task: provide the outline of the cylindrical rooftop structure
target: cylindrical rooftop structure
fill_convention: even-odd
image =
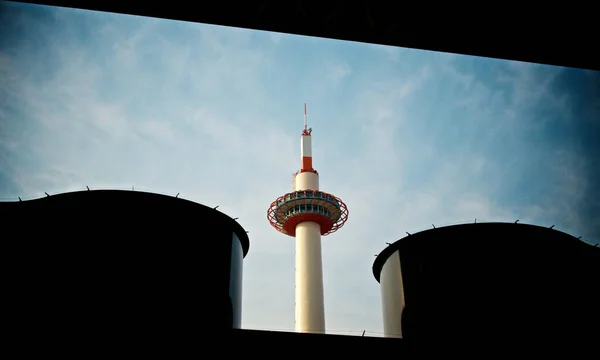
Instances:
[[[148,339],[190,335],[199,331],[215,331],[241,327],[243,260],[249,249],[249,239],[247,233],[238,222],[216,209],[176,197],[136,191],[93,190],[59,194],[28,201],[0,202],[0,218],[5,229],[4,241],[11,245],[8,286],[4,290],[16,328],[25,331],[47,331],[67,337],[107,335],[130,338],[141,337]]]
[[[599,280],[600,268],[600,249],[555,229],[518,223],[475,223],[435,228],[409,235],[388,246],[377,257],[373,265],[373,274],[380,284],[385,337],[401,337],[421,349],[448,341],[465,341],[475,344],[482,341],[500,341],[525,340],[532,344],[536,340],[562,339],[589,336],[591,328],[597,329],[599,320],[597,307],[600,302]]]

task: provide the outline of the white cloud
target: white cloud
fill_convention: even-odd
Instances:
[[[563,225],[563,231],[577,236],[582,235],[581,231],[587,228],[594,228],[594,226],[586,226],[585,222],[589,221],[582,212],[580,205],[585,200],[595,200],[585,198],[589,192],[589,183],[587,179],[589,172],[589,164],[582,155],[570,150],[558,149],[553,152],[553,159],[551,163],[552,177],[552,187],[545,197],[536,204],[527,206],[524,212],[529,220],[535,222],[541,222],[546,225],[559,224]],[[586,237],[593,234],[584,233]]]
[[[149,120],[141,123],[139,130],[142,134],[148,135],[158,140],[170,143],[177,141],[170,123],[163,121],[153,120]]]
[[[333,81],[337,83],[351,73],[350,67],[346,64],[340,61],[336,62],[329,62],[326,67],[329,78]]]
[[[571,120],[571,115],[569,105],[569,95],[565,93],[559,97],[550,90],[554,80],[563,72],[565,68],[514,61],[508,61],[507,63],[512,71],[501,73],[498,77],[498,81],[512,85],[514,93],[512,100],[513,106],[523,110],[527,110],[538,104],[542,101],[547,100],[547,106],[553,106],[557,111],[561,111],[565,120]]]
[[[385,60],[394,63],[396,63],[402,60],[404,56],[411,52],[411,50],[406,48],[391,46],[382,45],[376,44],[364,44],[365,49],[370,49],[375,51],[382,55]]]
[[[281,40],[285,35],[281,33],[274,32],[270,32],[272,33],[269,33],[269,37],[273,43],[278,44],[279,44]]]
[[[145,18],[142,23],[142,25],[131,34],[113,43],[113,48],[116,58],[121,62],[127,65],[134,65],[139,55],[138,51],[140,43],[143,39],[149,36],[156,37],[156,33],[152,31],[160,20],[156,18]],[[103,35],[113,37],[118,30],[110,29],[110,27],[104,27],[102,30]]]

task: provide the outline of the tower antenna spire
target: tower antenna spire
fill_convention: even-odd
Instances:
[[[304,130],[307,130],[307,118],[306,107],[306,103],[304,103]]]

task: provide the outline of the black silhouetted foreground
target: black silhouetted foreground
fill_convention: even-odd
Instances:
[[[12,321],[7,324],[15,336],[36,335],[46,339],[50,337],[73,341],[107,336],[111,343],[136,339],[196,338],[201,331],[224,331],[232,327],[232,313],[229,288],[232,236],[233,231],[241,241],[244,255],[248,252],[249,243],[246,231],[234,220],[217,210],[180,198],[134,191],[95,190],[60,194],[29,201],[0,202],[0,220],[3,227],[5,270],[3,293],[6,314]]]
[[[374,262],[373,271],[378,281],[383,266],[390,256],[400,256],[406,306],[403,313],[402,326],[404,339],[420,352],[435,351],[431,345],[444,343],[465,346],[465,342],[472,342],[471,347],[484,346],[515,349],[519,347],[536,351],[565,350],[576,344],[580,349],[599,340],[600,270],[600,249],[555,229],[517,223],[475,223],[437,228],[406,236],[383,250]]]
[[[174,197],[131,191],[100,190],[61,194],[30,201],[0,203],[4,268],[2,295],[3,307],[4,342],[22,354],[68,355],[79,358],[102,354],[114,357],[148,355],[167,357],[205,355],[212,358],[240,355],[264,359],[305,356],[366,357],[388,356],[413,359],[435,354],[442,357],[473,355],[479,358],[489,358],[501,354],[513,356],[562,354],[577,358],[595,352],[598,329],[598,250],[557,231],[519,224],[513,226],[486,224],[444,228],[412,235],[383,251],[374,267],[374,271],[394,245],[400,247],[406,288],[405,339],[395,339],[290,333],[232,329],[232,311],[229,293],[232,231],[241,239],[244,255],[248,252],[249,242],[245,231],[236,221],[212,208]]]

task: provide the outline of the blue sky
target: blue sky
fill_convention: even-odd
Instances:
[[[33,198],[53,193],[93,188],[131,188],[175,195],[216,207],[238,220],[250,233],[251,247],[244,266],[243,327],[292,331],[294,324],[294,241],[270,228],[265,213],[271,200],[291,190],[292,175],[299,167],[303,103],[307,102],[309,126],[313,128],[314,167],[321,173],[321,189],[343,198],[351,212],[346,226],[323,240],[326,323],[330,333],[378,335],[382,332],[379,288],[370,271],[375,254],[404,234],[435,226],[472,221],[515,221],[551,226],[593,243],[600,241],[600,189],[600,76],[599,72],[371,45],[121,15],[2,2],[0,10],[0,201]]]

